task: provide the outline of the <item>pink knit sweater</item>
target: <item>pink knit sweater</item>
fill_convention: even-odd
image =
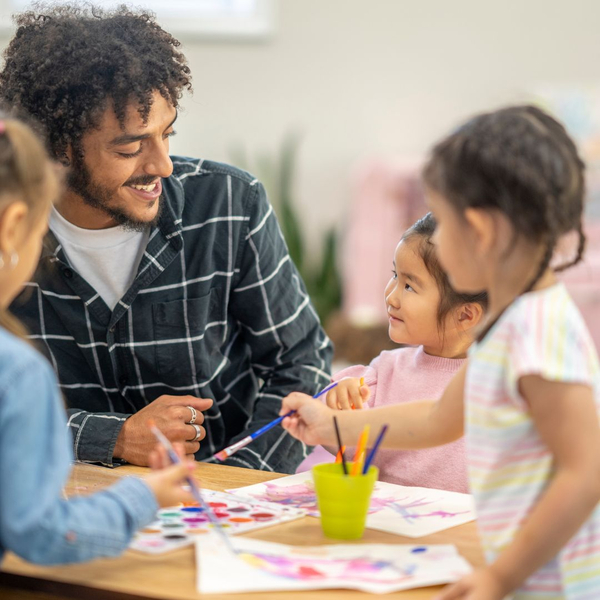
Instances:
[[[413,401],[439,398],[454,375],[464,363],[466,359],[452,359],[436,357],[426,354],[421,347],[384,351],[367,366],[353,366],[339,372],[333,377],[334,381],[347,377],[365,377],[365,382],[372,391],[367,405],[372,408]],[[380,480],[401,485],[433,488],[468,493],[464,438],[443,446],[410,451],[398,450],[380,450],[374,462],[380,469]],[[298,467],[297,472],[307,471],[316,464],[333,461],[334,457],[322,447],[318,446]]]

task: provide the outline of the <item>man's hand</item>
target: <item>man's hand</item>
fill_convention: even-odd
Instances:
[[[153,419],[157,426],[172,443],[182,443],[186,455],[191,458],[200,449],[200,441],[207,435],[202,425],[204,418],[202,412],[210,408],[213,401],[209,399],[201,399],[191,396],[177,396],[163,395],[138,412],[129,417],[124,423],[116,441],[113,456],[124,460],[134,465],[145,466],[150,465],[150,455],[156,446],[156,439],[147,425],[149,419]],[[189,407],[195,408],[196,412],[195,425],[200,427],[200,437],[195,440],[197,433],[196,427],[188,423],[192,418],[192,412]]]

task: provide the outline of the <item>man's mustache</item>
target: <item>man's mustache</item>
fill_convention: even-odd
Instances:
[[[143,176],[132,178],[128,180],[123,184],[124,186],[137,185],[149,185],[153,183],[157,180],[156,176],[146,175],[148,176]]]

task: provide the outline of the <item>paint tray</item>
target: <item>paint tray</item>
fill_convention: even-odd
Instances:
[[[212,532],[213,526],[201,507],[194,503],[159,510],[155,521],[136,533],[129,548],[148,554],[159,554],[192,545],[197,537]],[[307,515],[305,510],[273,503],[238,497],[231,493],[203,490],[203,497],[230,536],[283,523],[297,519]]]

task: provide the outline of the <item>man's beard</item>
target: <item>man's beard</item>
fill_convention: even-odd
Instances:
[[[155,201],[159,203],[157,213],[151,221],[144,221],[134,218],[123,209],[110,206],[110,202],[115,194],[110,190],[93,182],[90,173],[81,157],[76,157],[73,161],[72,168],[68,171],[67,184],[71,191],[79,195],[86,204],[105,213],[126,229],[131,231],[142,232],[158,223],[162,210],[162,196]],[[157,179],[156,177],[144,176],[129,180],[124,185],[148,185]]]

